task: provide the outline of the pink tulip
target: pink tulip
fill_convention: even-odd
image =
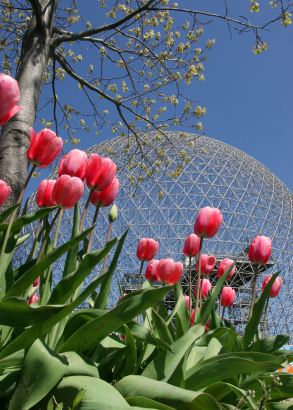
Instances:
[[[191,301],[187,295],[184,295],[184,300],[185,298],[186,306],[189,313],[189,302],[191,302],[191,308],[193,303],[192,300],[191,298]]]
[[[158,265],[158,277],[159,281],[163,283],[176,284],[180,279],[182,275],[183,271],[183,264],[180,262],[174,262],[173,259],[169,258],[165,260],[161,259]]]
[[[150,281],[153,282],[159,281],[158,280],[158,268],[159,260],[152,259],[149,263],[146,269],[145,275],[145,279]]]
[[[86,182],[87,186],[90,190],[99,191],[104,191],[109,187],[112,182],[114,178],[116,173],[116,168],[117,170],[115,163],[111,159],[107,158],[100,158],[98,154],[91,154],[89,162],[86,173]]]
[[[211,289],[212,287],[210,281],[207,279],[204,278],[200,280],[201,291],[201,295],[200,298],[203,298],[203,295],[206,299],[208,297],[208,293]],[[197,282],[194,289],[194,296],[196,297]]]
[[[219,279],[230,267],[234,262],[233,260],[226,258],[225,259],[221,261],[218,267],[217,272],[217,278]],[[229,280],[233,275],[235,271],[236,267],[237,266],[234,266],[226,279],[227,280]]]
[[[157,252],[160,244],[153,239],[148,238],[144,238],[140,240],[140,241],[137,248],[137,258],[141,261],[150,261],[153,259]]]
[[[273,283],[273,284],[270,290],[269,295],[270,298],[275,298],[278,294],[280,290],[282,283],[282,279],[279,277],[277,277]],[[272,277],[272,275],[267,275],[263,283],[262,288],[262,292],[263,292],[265,287],[268,283]]]
[[[221,306],[226,307],[231,307],[233,304],[235,300],[236,294],[234,289],[230,287],[223,287],[222,291],[221,300]]]
[[[31,305],[34,303],[39,301],[39,299],[36,295],[35,293],[28,301],[28,304]]]
[[[192,257],[197,255],[199,251],[200,242],[200,238],[196,235],[194,234],[192,234],[188,236],[185,242],[183,252],[186,256]]]
[[[191,324],[193,327],[194,321],[194,319],[195,311],[193,308],[191,315]],[[206,331],[209,331],[209,327],[210,321],[209,319],[205,326]],[[199,306],[197,309],[197,313],[200,309],[200,308]]]
[[[61,159],[59,167],[59,177],[62,175],[68,175],[72,177],[77,177],[84,181],[86,176],[86,172],[88,164],[87,156],[85,152],[77,149],[74,149],[71,151]]]
[[[52,163],[56,159],[60,153],[63,145],[63,142],[61,138],[56,136],[56,135],[52,130],[46,129],[41,130],[37,135],[33,129],[34,128],[30,128],[30,144],[29,148],[27,152],[27,157],[30,162],[38,167],[42,168],[46,167]]]
[[[97,207],[107,207],[113,203],[118,193],[119,189],[119,182],[118,180],[115,176],[112,182],[108,188],[102,191],[98,191],[94,192],[91,198],[91,204]]]
[[[256,264],[263,265],[267,263],[270,257],[271,252],[272,248],[272,243],[270,238],[268,237],[262,236],[258,236],[253,239],[253,240],[250,246],[248,256],[250,261],[254,264]]]
[[[17,81],[8,75],[0,73],[0,126],[2,126],[12,117],[18,112],[24,108],[20,106],[16,106],[17,102],[19,101],[20,95]]]
[[[119,300],[122,298],[122,297],[120,294],[118,301]],[[123,296],[124,297],[125,296],[128,294],[124,293]]]
[[[0,180],[0,205],[2,205],[6,200],[9,196],[11,192],[11,187],[6,184],[3,180]]]
[[[33,283],[33,287],[34,287],[38,286],[39,288],[40,282],[40,277],[38,277]]]
[[[205,275],[209,275],[211,273],[215,266],[216,262],[216,258],[213,256],[211,256],[203,254],[202,256],[201,254],[201,273]],[[198,262],[197,260],[196,267],[196,271],[198,274]]]
[[[39,185],[37,192],[36,199],[37,205],[41,208],[56,206],[56,202],[54,201],[52,196],[54,187],[56,182],[55,180],[43,180]]]
[[[216,208],[205,207],[197,215],[194,227],[194,231],[197,236],[203,238],[211,238],[217,233],[221,226],[223,219],[221,212]]]
[[[71,177],[67,175],[63,175],[58,178],[55,184],[52,195],[53,199],[60,208],[70,209],[77,203],[83,194],[84,186],[80,178],[75,177]]]

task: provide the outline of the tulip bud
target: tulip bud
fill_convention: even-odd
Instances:
[[[60,153],[63,145],[63,142],[61,138],[56,136],[56,135],[52,130],[48,129],[44,129],[37,134],[36,135],[33,129],[34,128],[30,128],[30,144],[29,148],[27,152],[27,157],[30,162],[38,167],[42,168],[46,167],[52,163],[56,159]]]
[[[60,208],[70,209],[77,203],[83,194],[84,186],[80,178],[75,177],[71,177],[67,175],[63,175],[58,178],[55,184],[52,195],[53,199]]]
[[[221,212],[216,208],[204,207],[199,213],[196,218],[194,227],[194,231],[197,236],[201,238],[211,238],[217,233],[221,226],[223,219]]]
[[[106,189],[102,191],[98,191],[94,192],[91,198],[91,203],[93,206],[100,207],[107,207],[113,203],[118,193],[119,187],[119,182],[118,180],[115,176],[109,187]]]
[[[33,283],[33,287],[39,287],[40,283],[40,277],[38,277]]]
[[[223,287],[222,291],[221,300],[221,306],[226,307],[231,307],[233,304],[235,300],[236,294],[234,289],[230,287]]]
[[[262,265],[267,263],[270,257],[271,252],[272,248],[272,243],[270,238],[269,237],[261,236],[256,236],[258,237],[254,238],[250,246],[248,255],[249,259],[253,264],[257,264]]]
[[[55,180],[43,180],[39,185],[37,192],[36,199],[37,205],[41,208],[56,206],[56,202],[54,201],[52,196],[54,187],[56,182]]]
[[[114,204],[111,209],[109,213],[109,222],[112,223],[118,218],[118,209],[116,205]]]
[[[196,235],[194,234],[192,234],[188,236],[185,242],[183,252],[186,256],[192,257],[197,255],[199,251],[200,242],[200,238]]]
[[[193,299],[191,299],[186,295],[184,295],[184,300],[185,298],[186,306],[189,313],[189,305],[191,301],[191,308],[193,303],[192,300]]]
[[[2,126],[12,117],[18,112],[24,108],[20,106],[16,106],[17,102],[19,101],[20,95],[17,81],[8,75],[0,73],[0,126]]]
[[[9,196],[11,192],[11,187],[6,184],[3,180],[0,180],[0,205],[2,205],[6,200]]]
[[[31,305],[34,303],[39,301],[39,299],[36,295],[35,293],[28,301],[28,304]]]
[[[191,324],[193,327],[194,321],[194,319],[195,311],[193,308],[191,315]],[[209,327],[210,321],[209,319],[205,326],[206,331],[209,331]],[[200,308],[199,306],[197,309],[197,313],[200,309]]]
[[[84,181],[88,164],[87,156],[85,152],[77,149],[74,149],[71,151],[61,159],[59,167],[59,177],[62,175],[68,175],[72,177],[77,177]]]
[[[99,191],[103,191],[109,187],[113,180],[115,176],[116,172],[116,165],[111,159],[107,158],[100,158],[98,154],[91,154],[89,162],[86,173],[86,182],[87,186],[90,190]]]
[[[160,244],[153,239],[149,238],[144,238],[140,240],[140,241],[137,248],[137,258],[141,261],[148,261],[152,260],[155,256],[157,252]]]
[[[277,277],[273,283],[273,284],[270,290],[269,295],[270,298],[275,298],[278,294],[280,290],[282,283],[282,279],[279,277]],[[267,275],[263,283],[262,288],[262,292],[264,291],[265,287],[268,283],[272,277],[272,275]]]
[[[203,298],[203,295],[206,299],[208,296],[208,294],[212,287],[210,281],[208,279],[202,278],[204,279],[200,279],[201,294],[200,298]],[[194,295],[196,298],[197,283],[195,285],[194,291]]]
[[[202,256],[201,254],[201,273],[205,275],[209,275],[211,273],[215,266],[216,262],[216,258],[213,256],[211,256],[203,254]],[[196,271],[198,274],[198,262],[197,260],[196,267]]]
[[[158,265],[158,277],[159,281],[163,283],[176,284],[180,279],[182,275],[183,271],[183,264],[180,262],[174,262],[173,259],[169,258],[165,260],[164,259],[160,260],[159,264]]]
[[[154,259],[150,261],[146,269],[145,275],[145,279],[152,281],[150,282],[154,282],[158,281],[158,271],[157,273],[159,261]]]
[[[217,278],[219,279],[231,266],[234,262],[233,260],[226,258],[225,259],[221,261],[218,267],[217,272]],[[226,279],[227,280],[229,280],[233,275],[235,271],[236,267],[237,266],[234,266]]]

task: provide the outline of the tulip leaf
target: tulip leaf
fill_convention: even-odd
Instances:
[[[99,372],[97,368],[93,362],[86,356],[82,354],[79,354],[75,352],[66,352],[61,355],[68,361],[68,366],[64,372],[63,377],[75,376],[78,375],[95,377],[99,378]]]
[[[287,344],[291,336],[287,335],[277,335],[277,336],[266,338],[253,343],[248,349],[249,351],[266,353],[267,354],[271,354],[277,351],[283,346]]]
[[[98,365],[98,369],[100,376],[101,379],[105,380],[112,371],[112,370],[117,364],[118,363],[122,361],[126,353],[126,345],[123,346],[125,347],[117,349],[108,354]]]
[[[13,393],[20,378],[21,371],[17,370],[7,374],[0,375],[0,397],[9,396]]]
[[[20,206],[20,203],[19,203],[15,205],[14,205],[11,207],[7,209],[3,212],[1,213],[0,218],[0,224],[6,220],[14,211],[16,209]],[[8,224],[5,224],[5,231],[7,228]]]
[[[77,244],[69,250],[67,254],[63,272],[63,278],[65,277],[76,270],[77,258],[79,244]],[[75,238],[79,233],[80,216],[79,203],[76,203],[74,207],[74,215],[73,222],[71,239]]]
[[[222,336],[229,332],[229,329],[225,328],[220,328],[213,330],[206,333],[199,339],[196,341],[194,345],[197,346],[207,347],[209,343],[212,338],[216,338],[218,339]]]
[[[242,342],[245,351],[253,340],[255,334],[256,334],[258,326],[262,316],[264,307],[267,299],[269,295],[270,290],[275,280],[281,271],[279,271],[275,274],[274,274],[268,283],[265,287],[262,293],[257,299],[254,304],[253,311],[252,315],[247,324],[245,328],[245,331]]]
[[[20,229],[18,231],[11,234],[7,241],[3,255],[1,258],[0,271],[0,298],[4,297],[11,289],[13,285],[13,272],[10,268],[11,261],[14,253],[16,244],[20,233]]]
[[[37,265],[35,265],[16,281],[4,298],[15,296],[21,296],[26,290],[44,271],[46,269],[60,257],[89,234],[94,227],[91,227],[86,231],[80,234],[76,237],[70,240],[59,247],[55,249],[50,253],[42,258]]]
[[[159,410],[174,410],[174,407],[170,407],[150,399],[143,397],[135,396],[137,397],[131,397],[127,399],[126,400],[128,404],[132,407],[134,406],[147,408]]]
[[[174,289],[175,307],[178,303],[178,309],[176,315],[176,338],[178,339],[186,333],[190,327],[190,320],[189,313],[187,310],[186,306],[186,302],[183,295],[182,286],[179,280],[174,287]]]
[[[160,381],[154,380],[141,376],[136,376],[132,375],[124,378],[117,383],[115,387],[122,396],[126,399],[134,397],[144,397],[174,408],[180,410],[188,409],[189,410],[221,410],[215,399],[211,395],[201,392],[195,392],[180,388]]]
[[[137,356],[136,347],[135,341],[127,325],[124,325],[126,338],[126,350],[125,361],[123,367],[122,373],[122,377],[124,377],[132,374],[135,368],[137,360]]]
[[[146,309],[158,302],[171,288],[171,286],[167,286],[154,289],[143,289],[132,293],[120,299],[117,305],[105,314],[91,321],[75,332],[65,343],[60,350],[60,352],[72,350],[73,351],[82,352],[90,349],[106,337],[106,336],[120,328],[121,326],[140,314]]]
[[[171,377],[180,363],[188,349],[194,342],[197,339],[204,333],[204,325],[198,325],[189,329],[186,334],[174,342],[171,346],[172,350],[174,350],[175,354],[167,351],[163,351],[154,358],[143,371],[142,376],[161,381],[168,382]]]
[[[64,374],[68,365],[68,363],[66,359],[58,355],[50,349],[48,347],[44,342],[39,339],[37,339],[30,348],[24,360],[21,375],[21,381],[18,385],[12,397],[9,408],[11,410],[28,410],[46,396],[50,391],[58,382]]]
[[[75,271],[65,276],[55,287],[52,293],[48,303],[53,305],[56,304],[62,304],[66,302],[84,280],[91,272],[94,268],[108,253],[116,243],[116,239],[113,239],[106,244],[103,248],[97,251],[92,252],[86,255],[79,265]]]
[[[173,343],[173,339],[169,331],[168,327],[166,323],[157,312],[153,309],[152,310],[152,319],[155,326],[157,330],[159,337],[163,340],[170,345],[171,344]]]
[[[0,369],[4,369],[8,367],[14,367],[21,366],[24,360],[25,354],[25,350],[23,349],[1,360],[0,361]]]

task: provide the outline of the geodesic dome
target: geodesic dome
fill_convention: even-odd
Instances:
[[[145,171],[141,174],[141,153],[136,146],[128,148],[126,137],[118,137],[93,146],[85,152],[89,155],[93,153],[111,157],[119,169],[117,176],[120,182],[120,189],[115,202],[119,211],[119,217],[112,226],[111,239],[115,236],[119,238],[129,225],[129,230],[113,281],[109,307],[113,306],[120,295],[117,278],[119,278],[125,293],[136,289],[140,264],[136,257],[136,251],[139,240],[144,237],[150,237],[158,240],[160,245],[156,259],[171,257],[176,261],[183,261],[185,268],[181,282],[185,293],[188,292],[188,261],[184,260],[182,252],[186,234],[192,234],[196,213],[205,206],[213,206],[219,208],[223,215],[223,224],[216,236],[203,241],[203,253],[211,254],[216,257],[217,263],[224,258],[237,259],[237,270],[228,284],[236,289],[235,305],[225,311],[225,318],[230,320],[237,330],[242,333],[247,322],[251,300],[253,271],[247,255],[250,242],[257,235],[269,236],[273,244],[272,256],[267,264],[259,272],[257,283],[257,296],[261,291],[261,287],[265,276],[280,270],[283,283],[278,297],[270,299],[267,319],[265,325],[265,335],[292,334],[293,326],[292,317],[293,271],[292,211],[293,195],[280,180],[264,166],[243,152],[219,141],[203,136],[173,132],[166,133],[172,144],[168,143],[164,138],[158,141],[156,131],[142,134],[147,135],[148,141],[143,150],[150,163],[156,163],[159,150],[163,148],[170,162],[166,170],[157,172],[146,178]],[[100,210],[94,234],[92,249],[99,249],[105,244],[108,227],[108,208]],[[57,245],[70,238],[72,228],[73,210],[67,210],[64,214]],[[174,178],[172,174],[178,163],[178,152],[186,152],[189,159],[185,164],[180,175]],[[53,267],[53,282],[56,283],[61,278],[64,259],[60,259]],[[91,226],[95,208],[90,206],[86,216],[85,229]],[[20,250],[22,258],[28,253],[34,236]],[[80,202],[81,213],[88,197],[89,192],[87,187]],[[35,193],[29,201],[29,212],[36,211]],[[84,284],[89,283],[94,275],[103,268],[101,263]],[[193,286],[196,281],[195,264],[196,260],[192,260]],[[166,300],[167,306],[172,307],[173,302],[171,293]],[[24,233],[35,232],[37,224],[33,224]],[[216,280],[215,269],[210,276],[213,285]],[[135,184],[140,174],[141,182]],[[56,171],[50,178],[57,178]],[[108,259],[108,265],[111,260],[112,251]]]

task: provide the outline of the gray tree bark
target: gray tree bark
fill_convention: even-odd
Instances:
[[[20,91],[20,99],[18,104],[25,108],[18,113],[3,126],[0,138],[0,179],[4,180],[11,188],[12,192],[6,202],[1,207],[0,211],[4,210],[16,203],[26,180],[28,167],[26,152],[29,146],[30,138],[30,133],[29,128],[33,127],[35,119],[41,91],[43,78],[48,60],[50,56],[50,49],[49,49],[57,4],[57,0],[35,0],[31,2],[35,11],[26,38],[23,39],[23,55],[16,79],[17,79]]]

